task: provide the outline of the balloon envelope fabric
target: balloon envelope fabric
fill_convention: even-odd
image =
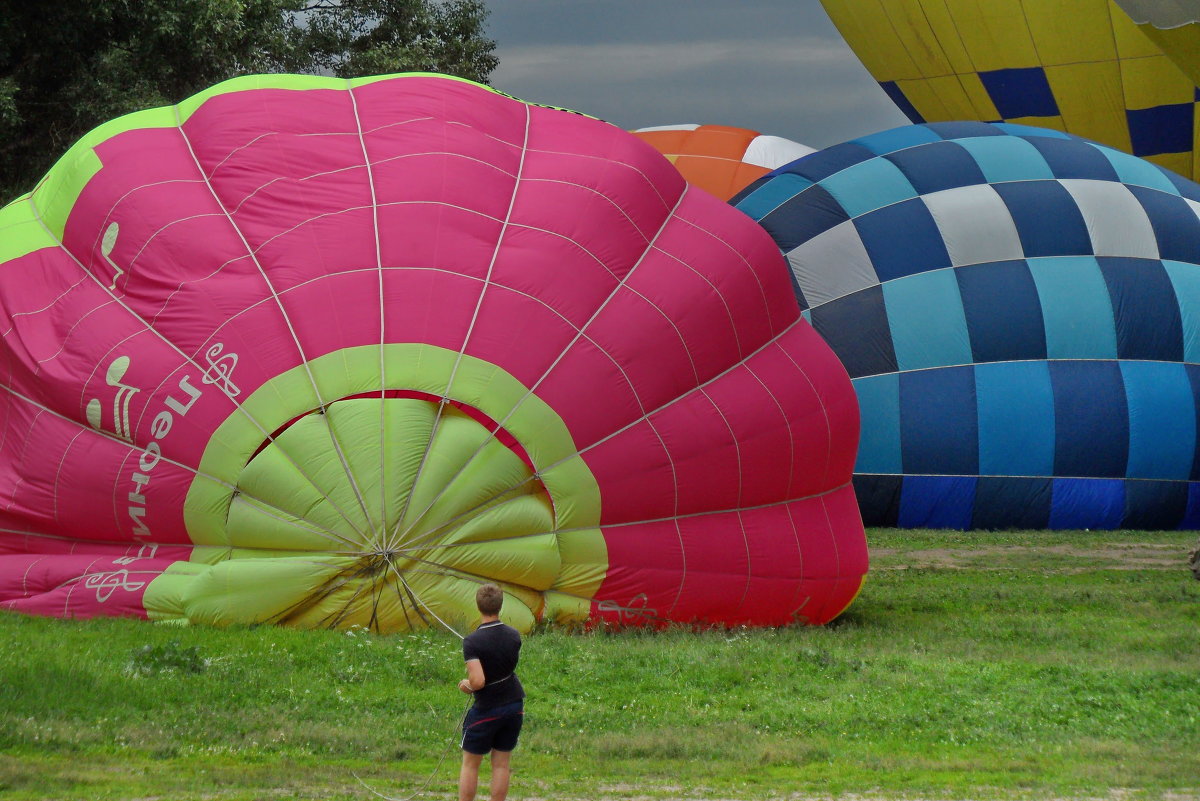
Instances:
[[[1057,129],[1104,143],[1169,168],[1191,179],[1197,176],[1195,84],[1133,22],[1112,0],[888,0],[822,0],[825,10],[871,74],[913,123],[965,120],[1018,123]]]
[[[855,481],[866,524],[958,528],[1197,528],[1200,524],[1200,442],[1197,437],[1200,382],[1200,186],[1141,159],[1059,132],[1022,126],[968,122],[903,127],[836,146],[799,160],[761,179],[732,201],[766,228],[788,257],[802,308],[843,361],[855,385],[863,421]]]
[[[1200,3],[1195,0],[1116,0],[1146,36],[1158,45],[1194,83],[1200,85]]]
[[[866,546],[850,480],[857,439],[857,410],[845,369],[800,315],[777,250],[761,228],[722,202],[689,187],[666,160],[632,135],[584,115],[524,103],[479,85],[440,76],[410,75],[354,80],[283,76],[235,79],[181,104],[127,116],[95,131],[70,151],[35,191],[0,212],[1,392],[0,607],[57,616],[127,615],[214,624],[279,623],[305,627],[365,626],[384,631],[471,623],[477,585],[494,580],[506,590],[505,619],[526,631],[539,620],[765,624],[830,620],[851,602],[867,568]]]
[[[689,182],[726,201],[754,180],[772,170],[813,152],[813,148],[777,136],[765,135],[747,129],[714,125],[684,124],[637,129],[633,133],[656,148],[670,160]]]

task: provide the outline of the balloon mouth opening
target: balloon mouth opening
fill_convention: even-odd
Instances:
[[[516,437],[496,421],[475,407],[460,401],[417,390],[407,389],[390,389],[381,391],[373,391],[348,395],[329,402],[323,406],[310,409],[292,418],[280,426],[263,439],[247,461],[247,465],[252,461],[290,428],[308,416],[315,414],[323,414],[332,405],[339,402],[360,399],[415,399],[437,404],[443,403],[454,408],[470,417],[492,432],[493,437],[517,456],[532,470],[536,472],[532,459]]]

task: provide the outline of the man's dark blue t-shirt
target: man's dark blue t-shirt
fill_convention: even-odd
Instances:
[[[520,632],[500,621],[492,621],[481,625],[463,640],[463,650],[464,660],[479,659],[483,670],[486,685],[474,693],[474,706],[480,710],[518,702],[526,696],[515,671],[519,658],[521,643]]]

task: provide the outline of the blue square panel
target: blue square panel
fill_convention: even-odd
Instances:
[[[898,525],[907,528],[937,528],[965,530],[971,526],[974,506],[977,477],[943,476],[905,476],[903,480]]]
[[[1060,115],[1060,111],[1043,69],[1039,67],[1004,69],[978,73],[981,81],[1001,116],[1006,119],[1029,117],[1052,117]]]
[[[1118,479],[1060,478],[1053,481],[1050,523],[1051,529],[1085,529],[1108,530],[1119,528],[1125,515],[1125,480]]]
[[[1126,109],[1126,115],[1131,138],[1133,155],[1141,157],[1170,153],[1182,153],[1191,151],[1193,147],[1194,113],[1194,103],[1164,105],[1145,109]]]

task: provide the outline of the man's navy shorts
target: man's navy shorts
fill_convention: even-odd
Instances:
[[[462,750],[477,755],[484,755],[493,750],[508,752],[514,750],[517,744],[523,721],[523,701],[518,701],[513,703],[482,710],[473,707],[468,710],[463,723],[463,733]]]

